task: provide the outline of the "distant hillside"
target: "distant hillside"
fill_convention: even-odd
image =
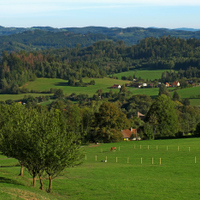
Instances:
[[[181,30],[174,29],[158,28],[143,28],[139,27],[121,28],[94,27],[94,26],[89,27],[77,28],[62,28],[42,27],[20,28],[16,28],[12,27],[8,28],[0,26],[0,53],[4,50],[8,51],[8,52],[24,50],[28,51],[35,50],[39,50],[52,48],[73,47],[79,43],[81,47],[86,47],[98,41],[107,40],[116,41],[123,40],[126,46],[130,46],[136,44],[141,40],[145,38],[152,37],[160,38],[160,37],[169,35],[172,37],[187,39],[192,38],[200,39],[200,32],[195,29],[180,28]],[[187,31],[191,29],[193,31]]]
[[[189,31],[200,31],[200,29],[186,28],[175,28],[177,29],[173,29],[176,30]]]
[[[70,31],[57,32],[38,30],[33,30],[31,31],[27,31],[20,33],[4,36],[0,36],[0,53],[5,50],[6,51],[10,52],[15,51],[26,50],[24,51],[39,50],[53,48],[74,47],[79,43],[81,47],[89,46],[98,41],[105,40],[114,40],[114,38],[109,37],[103,34],[101,34],[95,33],[97,34],[90,33],[84,34],[69,32]]]

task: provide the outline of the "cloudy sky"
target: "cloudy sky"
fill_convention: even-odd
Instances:
[[[0,26],[11,27],[51,26],[60,28],[63,27],[74,27],[95,26],[118,27],[133,27],[137,26],[142,27],[150,27],[179,28],[181,27],[196,28],[200,29],[200,0],[0,0]]]

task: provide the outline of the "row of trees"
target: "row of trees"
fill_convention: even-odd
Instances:
[[[20,104],[14,104],[10,105],[0,105],[0,111],[0,139],[1,137],[0,145],[1,153],[9,157],[12,157],[18,160],[21,166],[21,175],[23,175],[23,168],[24,166],[33,178],[33,186],[36,186],[36,177],[39,176],[40,182],[40,189],[43,189],[42,175],[47,174],[49,178],[49,187],[48,192],[50,192],[52,188],[52,179],[59,175],[66,167],[77,165],[81,163],[83,155],[82,149],[80,147],[80,132],[73,133],[67,125],[66,120],[61,111],[57,110],[51,110],[50,112],[44,109],[40,110],[32,108],[29,109]]]

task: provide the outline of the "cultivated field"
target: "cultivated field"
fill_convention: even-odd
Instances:
[[[19,167],[0,167],[0,199],[32,199],[60,199],[83,199],[87,200],[102,199],[148,199],[152,200],[159,199],[182,199],[199,199],[200,194],[199,191],[200,184],[199,180],[200,156],[199,154],[200,150],[200,138],[193,138],[191,139],[157,140],[153,141],[137,141],[106,144],[101,144],[85,146],[85,156],[84,163],[80,166],[68,169],[59,177],[53,181],[53,193],[49,195],[42,191],[39,191],[39,182],[37,182],[37,188],[31,188],[31,180],[26,172],[24,178],[17,176],[19,172]],[[6,159],[1,156],[1,166],[12,165],[17,162],[12,159]],[[110,148],[114,146],[118,149],[111,153]],[[45,181],[45,187],[47,187],[47,181]],[[100,162],[106,160],[108,162]]]

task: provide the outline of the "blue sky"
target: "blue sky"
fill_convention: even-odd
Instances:
[[[118,27],[136,27],[134,26],[142,27],[177,28],[184,27],[200,29],[200,0],[122,0],[57,0],[0,0],[0,25],[7,27],[20,27],[43,26],[49,26],[61,28],[62,27],[76,27],[95,26]]]

